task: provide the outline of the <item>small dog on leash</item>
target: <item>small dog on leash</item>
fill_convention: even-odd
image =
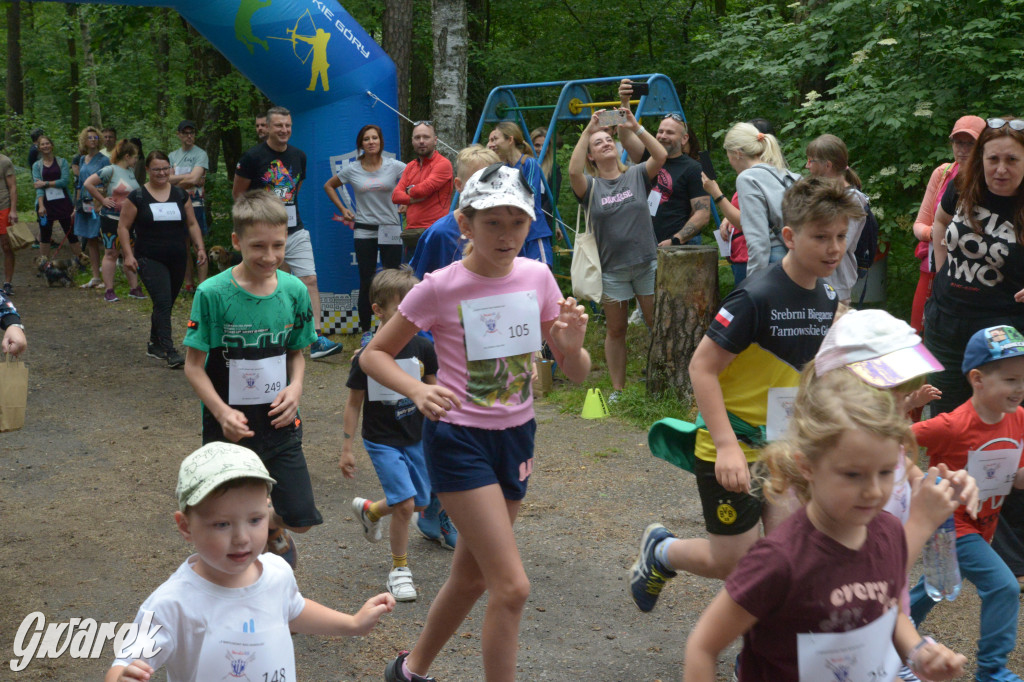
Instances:
[[[208,254],[209,260],[217,264],[220,271],[241,263],[242,259],[242,253],[217,245],[210,247]]]
[[[73,277],[79,271],[89,267],[89,257],[83,254],[77,258],[51,259],[41,255],[37,260],[37,266],[39,275],[45,278],[49,287],[58,286],[70,287],[74,285]]]

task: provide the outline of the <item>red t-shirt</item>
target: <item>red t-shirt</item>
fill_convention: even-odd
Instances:
[[[454,190],[453,183],[453,168],[451,162],[436,150],[427,158],[416,158],[407,164],[399,181],[392,194],[393,203],[408,206],[406,213],[406,229],[428,228],[435,222],[448,214]]]
[[[741,682],[798,680],[797,635],[805,633],[842,633],[868,625],[884,615],[897,604],[906,579],[907,549],[902,524],[888,512],[880,512],[868,525],[867,539],[859,550],[852,550],[814,528],[803,507],[769,535],[757,541],[726,581],[725,590],[734,601],[759,620],[745,635],[739,669]]]
[[[1018,407],[1014,413],[1005,415],[1001,421],[995,424],[986,424],[978,415],[970,399],[953,411],[911,425],[919,446],[926,448],[931,467],[943,462],[951,470],[967,469],[971,459],[980,460],[987,451],[1016,449],[1017,469],[1024,464],[1020,455],[1024,449],[1024,408]],[[976,521],[966,514],[966,508],[962,505],[955,511],[955,523],[958,538],[973,533],[980,533],[987,542],[991,542],[996,528],[1004,496],[984,497],[985,475],[990,469],[975,461],[976,470],[982,475],[973,474],[978,481],[981,503]]]

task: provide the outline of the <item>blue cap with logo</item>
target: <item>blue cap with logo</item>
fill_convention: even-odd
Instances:
[[[1024,336],[1014,327],[1007,325],[1000,325],[979,330],[970,338],[965,349],[962,365],[962,373],[966,375],[971,370],[991,362],[1024,355]]]

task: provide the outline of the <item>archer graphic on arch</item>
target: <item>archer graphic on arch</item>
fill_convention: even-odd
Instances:
[[[266,36],[271,39],[287,41],[292,44],[293,52],[302,64],[306,64],[310,57],[313,57],[311,68],[311,79],[307,90],[312,91],[316,89],[317,78],[319,77],[324,91],[329,91],[327,52],[327,45],[331,36],[328,32],[317,27],[308,8],[297,20],[294,28],[284,29],[288,37]],[[310,45],[309,49],[305,56],[301,57],[296,49],[298,40]],[[299,26],[304,18],[308,18],[309,26],[309,34],[299,33]]]

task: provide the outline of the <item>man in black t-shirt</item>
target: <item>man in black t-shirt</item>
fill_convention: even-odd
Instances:
[[[658,246],[678,245],[692,242],[699,245],[700,232],[707,224],[710,218],[710,199],[702,184],[700,164],[683,152],[689,145],[688,127],[680,114],[667,114],[659,125],[656,137],[668,153],[668,158],[652,185],[648,199],[650,205],[656,207],[652,219]],[[635,164],[645,160],[649,155],[637,138],[632,136],[623,143],[631,159]],[[632,95],[632,87],[628,79],[624,79],[619,90],[623,106],[627,106]]]
[[[245,152],[236,165],[232,194],[235,200],[250,189],[264,189],[273,193],[284,203],[288,217],[288,234],[284,261],[289,271],[306,284],[312,304],[317,339],[311,347],[311,358],[315,359],[328,356],[340,351],[342,346],[329,340],[322,334],[321,323],[322,312],[316,274],[314,257],[309,234],[304,228],[299,212],[297,198],[306,173],[306,154],[300,149],[288,144],[292,129],[292,119],[289,111],[282,107],[273,107],[267,111],[269,134],[264,141]]]

